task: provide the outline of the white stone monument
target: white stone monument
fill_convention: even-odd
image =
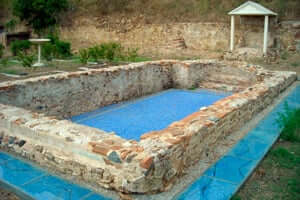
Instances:
[[[255,2],[249,1],[228,13],[231,17],[231,28],[230,47],[230,48],[231,53],[234,49],[234,45],[235,25],[235,16],[259,16],[263,16],[265,17],[264,30],[263,52],[266,56],[267,52],[268,30],[269,24],[269,16],[277,16],[277,13],[274,12],[270,10]]]

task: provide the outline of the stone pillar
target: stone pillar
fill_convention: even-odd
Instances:
[[[263,52],[265,56],[267,53],[268,37],[268,32],[269,20],[269,16],[266,15],[265,17],[264,32],[264,37]]]
[[[235,27],[235,17],[233,14],[231,17],[231,31],[230,46],[230,51],[232,52],[234,49],[234,41]]]

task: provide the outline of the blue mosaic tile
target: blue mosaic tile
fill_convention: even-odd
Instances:
[[[246,139],[248,138],[241,140],[238,144],[237,143],[229,153],[229,155],[233,155],[237,157],[255,160],[259,160],[260,159],[264,156],[268,149],[269,145],[268,143],[263,143],[256,140]]]
[[[236,157],[230,156],[225,156],[221,159],[213,166],[206,171],[205,174],[206,175],[210,177],[224,180],[236,183],[238,183],[245,179],[252,170],[256,165],[257,162],[250,160],[241,159]]]
[[[114,132],[118,135],[126,139],[130,139],[139,140],[141,135],[147,132],[164,129],[173,122],[180,120],[203,107],[204,106],[208,106],[221,99],[229,95],[228,93],[217,93],[204,90],[197,90],[193,91],[179,90],[172,89],[161,93],[134,101],[130,103],[127,103],[121,106],[113,106],[109,108],[105,107],[105,111],[99,109],[97,114],[85,114],[78,117],[73,117],[74,122],[92,127],[101,129],[108,132]]]
[[[88,118],[93,117],[98,115],[102,115],[101,114],[112,109],[115,109],[127,104],[128,103],[121,103],[117,104],[114,104],[103,107],[99,109],[93,110],[95,111],[88,112],[75,116],[71,117],[70,120],[74,122],[80,121],[85,119]]]
[[[86,197],[88,198],[84,198],[81,200],[110,200],[112,199],[101,196],[97,194],[93,194],[93,195]]]
[[[8,183],[12,185],[19,186],[35,178],[42,176],[45,173],[28,164],[21,161],[20,160],[12,159],[13,160],[9,160],[4,164],[0,165],[0,179],[1,179]]]
[[[296,103],[300,103],[299,98],[300,100],[300,86],[297,86],[287,97],[286,99],[292,102]]]
[[[217,180],[202,176],[201,178],[196,181],[191,185],[182,193],[181,193],[179,197],[175,198],[178,200],[228,200],[234,193],[237,187],[237,185],[230,183]]]
[[[5,162],[13,158],[10,157],[10,156],[4,153],[0,152],[0,164]]]
[[[249,140],[254,140],[259,141],[263,143],[272,144],[277,138],[278,136],[279,135],[271,131],[261,131],[253,130],[251,131],[243,138]]]
[[[86,189],[74,184],[68,182],[56,177],[52,176],[45,176],[35,181],[30,183],[23,186],[23,190],[32,196],[37,200],[78,200],[86,195],[90,193],[90,190]]]
[[[276,132],[280,131],[280,127],[278,123],[277,124],[278,115],[276,114],[272,114],[274,115],[269,115],[258,123],[256,127],[256,130],[271,130],[275,132]]]

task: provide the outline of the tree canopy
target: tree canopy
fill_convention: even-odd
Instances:
[[[40,34],[47,29],[51,27],[52,27],[58,23],[58,17],[60,13],[68,8],[68,0],[13,0],[13,14],[18,17],[19,17],[21,21],[25,21],[28,25],[32,27],[36,33]]]

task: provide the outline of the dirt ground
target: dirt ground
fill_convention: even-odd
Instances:
[[[274,62],[268,63],[263,59],[261,58],[249,60],[248,62],[260,65],[270,70],[287,71],[292,71],[297,72],[298,75],[300,75],[300,53],[292,53],[284,52],[286,53],[282,53],[279,59]]]
[[[34,68],[26,68],[22,67],[20,63],[14,63],[10,62],[4,66],[0,64],[0,82],[10,81],[17,80],[25,79],[33,77],[48,75],[66,72],[77,71],[83,71],[87,69],[96,69],[120,64],[122,63],[114,63],[116,64],[110,63],[88,64],[87,65],[81,64],[78,60],[74,59],[76,60],[65,60],[51,61],[51,63],[47,63],[44,67]]]
[[[0,199],[3,200],[20,200],[16,195],[1,188],[0,189]]]

